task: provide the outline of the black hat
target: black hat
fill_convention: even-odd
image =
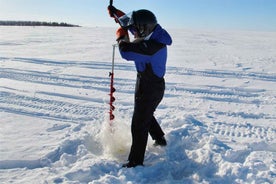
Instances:
[[[133,11],[132,16],[132,17],[134,25],[144,25],[153,24],[157,24],[157,20],[155,16],[151,11],[143,9],[135,11]]]
[[[143,9],[135,11],[126,14],[118,19],[118,20],[120,24],[123,28],[127,28],[131,26],[144,25],[152,24],[155,25],[157,24],[157,20],[155,16],[151,11]]]

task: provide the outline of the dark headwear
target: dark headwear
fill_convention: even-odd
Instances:
[[[155,16],[151,11],[143,9],[135,11],[133,11],[132,16],[132,17],[134,25],[142,25],[155,24],[153,25],[157,24],[157,20]]]

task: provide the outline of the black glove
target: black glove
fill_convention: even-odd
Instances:
[[[114,19],[114,13],[115,15],[118,10],[114,7],[115,6],[109,5],[107,9],[108,9],[108,12],[111,18],[112,16]]]
[[[111,17],[115,18],[115,21],[118,22],[118,20],[117,19],[122,16],[126,14],[125,13],[111,5],[109,5],[107,9],[108,9],[108,12],[110,16]]]

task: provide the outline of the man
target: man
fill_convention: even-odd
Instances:
[[[154,141],[155,139],[155,145],[166,146],[166,141],[164,137],[164,133],[154,116],[154,112],[164,96],[165,84],[164,77],[166,68],[167,52],[167,45],[172,45],[172,40],[169,34],[158,24],[155,16],[151,11],[142,9],[143,10],[134,11],[126,15],[121,11],[110,5],[108,8],[110,16],[115,18],[115,19],[121,26],[116,32],[119,49],[122,58],[134,61],[137,72],[137,76],[135,92],[135,101],[134,110],[131,127],[132,139],[132,144],[127,163],[122,166],[128,168],[143,165],[144,158],[148,137],[149,133]],[[128,30],[134,35],[135,40],[131,43],[129,39]]]

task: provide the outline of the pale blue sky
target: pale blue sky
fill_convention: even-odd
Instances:
[[[114,5],[126,12],[141,9],[148,9],[152,11],[156,14],[158,21],[163,27],[178,28],[221,29],[237,29],[271,31],[276,31],[276,0],[114,0]],[[0,0],[0,20],[20,20],[49,21],[64,22],[86,26],[116,26],[113,20],[108,16],[106,8],[110,0]]]

